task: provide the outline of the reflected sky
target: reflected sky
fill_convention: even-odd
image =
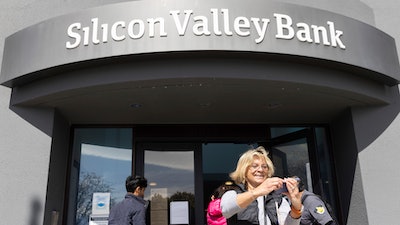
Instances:
[[[150,184],[146,191],[146,198],[148,198],[152,190],[161,188],[166,189],[169,196],[177,192],[185,192],[194,193],[194,151],[159,151],[145,150],[145,176],[148,180]]]
[[[145,150],[145,166],[144,168],[145,176],[148,180],[149,185],[146,192],[146,197],[148,197],[152,189],[162,188],[166,188],[169,196],[177,192],[187,192],[194,193],[194,151],[161,151]],[[111,194],[116,201],[122,200],[126,193],[125,184],[125,179],[130,173],[132,165],[132,150],[129,148],[124,148],[112,147],[81,143],[81,173],[94,173],[104,179],[105,183],[109,184],[113,190]],[[243,151],[250,146],[246,144],[237,144],[226,143],[222,144],[211,144],[203,145],[203,173],[220,173],[227,174],[234,170],[238,158]],[[219,163],[222,158],[224,158],[224,164]]]
[[[81,164],[80,173],[94,173],[98,176],[102,177],[105,183],[109,185],[112,189],[112,197],[118,201],[123,199],[124,195],[126,194],[125,183],[125,179],[129,174],[131,170],[131,165],[132,153],[131,149],[118,148],[114,147],[108,147],[95,145],[85,144],[81,144]]]
[[[132,153],[130,149],[111,147],[95,145],[87,144],[82,144],[81,149],[81,154],[85,156],[92,156],[99,157],[107,159],[119,160],[126,161],[131,161],[132,157]]]
[[[177,152],[165,151],[150,151],[146,150],[145,155],[145,163],[147,164],[151,164],[159,166],[167,167],[172,169],[176,169],[194,171],[194,156],[192,151],[181,151]]]
[[[168,188],[168,195],[172,195],[178,191],[182,191],[194,193],[194,156],[193,151],[170,152],[168,151],[163,152],[155,151],[146,151],[145,170],[145,176],[152,185],[148,187],[148,191],[154,188]],[[104,182],[108,184],[113,190],[111,194],[116,201],[122,200],[126,194],[125,183],[125,179],[130,174],[132,163],[132,153],[131,149],[111,147],[87,144],[81,144],[81,173],[94,173],[104,179]]]
[[[180,152],[178,158],[176,152],[146,151],[146,164],[151,164],[160,166],[169,167],[175,169],[180,169],[193,171],[193,152]],[[131,161],[132,157],[132,153],[130,149],[102,146],[87,144],[82,144],[82,148],[81,152],[82,156],[91,156],[103,158],[111,160]]]

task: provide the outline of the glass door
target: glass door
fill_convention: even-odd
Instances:
[[[195,205],[202,205],[202,179],[196,179],[195,174],[201,174],[201,163],[196,162],[201,162],[200,145],[188,143],[137,143],[136,174],[142,174],[148,181],[148,187],[145,194],[145,199],[150,201],[150,225],[156,225],[179,224],[203,224],[202,218],[197,218],[202,214],[201,207],[195,207]]]
[[[275,173],[276,176],[283,177],[293,176],[295,175],[301,178],[304,183],[307,190],[313,191],[313,176],[316,172],[312,170],[310,163],[314,151],[310,134],[309,129],[300,129],[289,133],[274,137],[269,141],[268,148],[271,152],[273,162],[276,168]]]
[[[271,138],[266,144],[272,155],[272,159],[276,169],[275,175],[280,177],[297,176],[301,178],[307,190],[315,193],[319,195],[328,202],[329,202],[338,218],[337,201],[335,197],[334,178],[332,171],[332,160],[328,146],[327,135],[326,129],[321,127],[314,128],[306,127],[271,127]]]
[[[116,203],[122,200],[126,194],[125,181],[131,170],[132,162],[132,129],[126,128],[76,128],[74,130],[72,154],[70,178],[69,199],[67,224],[82,225],[90,224],[91,217],[98,216],[100,212],[102,217],[108,217],[109,209]],[[100,196],[109,196],[109,198],[105,198],[100,201],[103,204],[97,205],[93,205],[95,193],[104,193]]]

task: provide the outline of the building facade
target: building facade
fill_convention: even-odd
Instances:
[[[382,3],[375,0],[325,1],[245,1],[164,1],[18,1],[4,0],[0,5],[2,24],[0,28],[1,69],[0,80],[0,142],[1,156],[0,210],[4,224],[87,224],[97,216],[102,219],[107,216],[107,209],[124,196],[124,178],[131,174],[143,175],[150,180],[146,198],[152,201],[151,224],[205,224],[204,211],[212,189],[227,180],[240,154],[248,148],[261,145],[267,148],[276,167],[276,176],[298,175],[306,182],[307,188],[319,194],[331,203],[341,224],[396,224],[400,206],[394,196],[400,181],[392,171],[397,171],[400,120],[399,85],[400,78],[399,53],[400,30],[395,28],[400,19],[397,15],[400,4],[393,0]],[[174,212],[182,201],[188,203],[185,221],[175,221]]]

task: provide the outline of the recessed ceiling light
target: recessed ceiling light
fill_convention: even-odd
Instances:
[[[265,107],[268,109],[275,109],[280,107],[283,105],[280,103],[270,103]]]
[[[199,104],[201,108],[209,108],[211,105],[211,103],[201,103]]]
[[[134,103],[129,106],[132,108],[141,108],[143,105],[139,103]]]

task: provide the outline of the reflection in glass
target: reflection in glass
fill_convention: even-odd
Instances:
[[[126,193],[125,182],[126,177],[130,174],[131,165],[132,153],[131,149],[118,148],[114,147],[108,147],[93,145],[86,144],[82,144],[81,157],[81,164],[80,177],[83,177],[88,174],[92,174],[102,178],[104,183],[113,191],[113,199],[119,201],[123,199]]]
[[[222,179],[228,179],[228,174],[232,172],[236,169],[236,165],[239,158],[243,153],[249,149],[254,148],[258,146],[257,144],[246,144],[224,143],[208,143],[202,145],[203,163],[203,174],[212,176],[215,174],[222,175],[225,177],[219,177],[218,176],[219,180],[225,181]],[[221,159],[223,159],[225,163],[221,164]]]
[[[145,157],[144,176],[148,179],[149,187],[146,189],[145,198],[151,201],[151,216],[150,220],[152,225],[164,225],[169,224],[168,220],[169,206],[170,202],[177,201],[188,201],[190,208],[188,214],[192,214],[191,219],[194,220],[194,151],[159,151],[145,150]]]
[[[76,225],[85,225],[89,223],[89,217],[92,212],[92,197],[94,192],[107,192],[111,193],[111,203],[110,207],[112,207],[113,203],[121,201],[126,193],[125,184],[125,179],[131,172],[132,152],[131,129],[115,129],[109,128],[95,129],[86,128],[88,129],[76,129],[74,140],[74,158],[80,157],[80,165],[75,167],[79,169],[79,180],[76,195]],[[79,161],[75,159],[74,162]]]
[[[296,175],[302,179],[305,185],[307,190],[312,191],[312,187],[310,166],[309,159],[307,142],[305,138],[304,138],[278,145],[273,147],[273,163],[276,168],[275,173],[276,176],[284,177]]]
[[[271,127],[270,131],[271,137],[272,138],[273,138],[288,134],[298,131],[299,131],[306,128],[307,127]]]

